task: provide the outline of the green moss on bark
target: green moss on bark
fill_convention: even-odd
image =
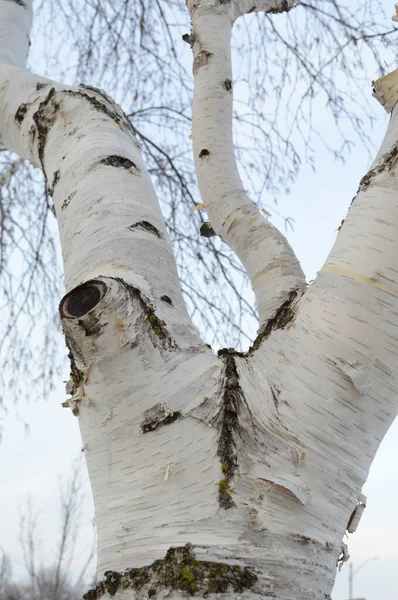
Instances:
[[[105,572],[105,579],[101,582],[95,588],[83,596],[84,600],[98,600],[107,593],[111,596],[115,595],[118,590],[130,588],[141,592],[143,597],[156,597],[159,589],[179,590],[191,596],[205,596],[211,593],[217,594],[230,592],[241,593],[253,587],[257,580],[256,574],[247,567],[222,563],[196,560],[195,554],[192,546],[188,543],[186,546],[170,548],[164,558],[156,561],[150,565],[139,569],[127,569],[123,574],[111,571]]]

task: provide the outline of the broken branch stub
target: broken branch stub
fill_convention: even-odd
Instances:
[[[104,282],[96,280],[92,280],[76,287],[63,298],[60,304],[60,313],[62,318],[80,318],[97,306],[104,296],[107,290],[107,286]]]

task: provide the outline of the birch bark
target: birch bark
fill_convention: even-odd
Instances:
[[[293,294],[300,296],[305,288],[305,278],[297,259],[284,236],[267,220],[257,207],[248,197],[239,175],[234,152],[232,133],[232,76],[230,36],[233,23],[247,12],[261,11],[270,12],[282,12],[292,7],[294,2],[267,0],[260,2],[204,0],[186,0],[192,23],[190,41],[194,56],[193,71],[195,82],[193,108],[193,124],[192,129],[195,166],[201,193],[212,227],[235,252],[243,264],[251,281],[256,297],[261,325],[265,324],[278,308]]]
[[[70,405],[79,420],[95,505],[98,543],[98,587],[85,595],[86,600],[149,598],[275,598],[289,600],[329,598],[338,560],[345,560],[342,539],[376,450],[397,412],[398,270],[397,141],[396,74],[377,83],[377,94],[393,113],[386,137],[373,166],[363,180],[331,254],[313,285],[303,295],[303,278],[298,262],[283,237],[261,218],[246,197],[237,174],[232,145],[229,95],[226,114],[222,114],[229,71],[229,32],[232,22],[253,3],[206,0],[189,3],[194,26],[195,80],[194,145],[199,181],[213,226],[238,253],[252,278],[262,315],[261,332],[252,349],[244,355],[227,349],[214,356],[193,328],[182,299],[172,253],[153,187],[145,169],[134,132],[122,111],[100,90],[56,84],[25,71],[32,1],[0,0],[0,134],[3,145],[43,168],[54,201],[62,244],[67,292],[59,308],[71,360]],[[276,12],[290,8],[289,3],[253,2],[254,9]],[[262,274],[271,275],[263,286]],[[205,120],[216,126],[212,133]]]

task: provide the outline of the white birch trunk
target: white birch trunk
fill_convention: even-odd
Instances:
[[[79,420],[95,505],[98,534],[98,576],[102,581],[86,600],[149,598],[274,598],[292,600],[329,598],[339,557],[343,560],[342,539],[376,451],[397,412],[398,297],[397,108],[393,112],[385,140],[373,166],[361,185],[331,254],[315,282],[302,297],[303,279],[298,262],[283,237],[258,215],[246,197],[237,174],[232,145],[230,114],[215,113],[218,100],[214,80],[229,78],[229,30],[234,19],[252,7],[262,10],[289,8],[286,3],[206,1],[189,3],[195,32],[194,53],[209,52],[203,63],[196,59],[194,137],[195,158],[203,147],[209,151],[207,171],[198,161],[198,178],[213,226],[236,251],[250,273],[262,316],[261,334],[247,355],[226,351],[216,358],[194,331],[182,299],[172,253],[154,191],[142,161],[137,140],[123,112],[102,92],[85,87],[73,88],[55,84],[23,70],[30,27],[31,0],[0,0],[0,135],[3,145],[44,169],[54,201],[62,243],[67,293],[59,307],[71,359],[70,405]],[[398,94],[383,80],[378,83],[378,94],[392,110]],[[216,126],[212,133],[203,122],[202,109]],[[226,102],[225,89],[218,91],[222,104]],[[215,41],[215,21],[220,35]]]

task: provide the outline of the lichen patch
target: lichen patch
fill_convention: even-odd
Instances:
[[[253,587],[258,579],[256,573],[247,567],[222,563],[196,560],[195,553],[192,545],[188,544],[182,547],[175,547],[168,550],[165,558],[154,561],[151,565],[142,568],[128,569],[121,573],[110,571],[105,572],[105,579],[83,596],[84,600],[100,600],[106,593],[113,597],[118,590],[131,589],[138,591],[137,598],[156,598],[159,592],[166,590],[178,590],[190,596],[206,596],[212,593],[216,594],[229,593],[241,593]]]

